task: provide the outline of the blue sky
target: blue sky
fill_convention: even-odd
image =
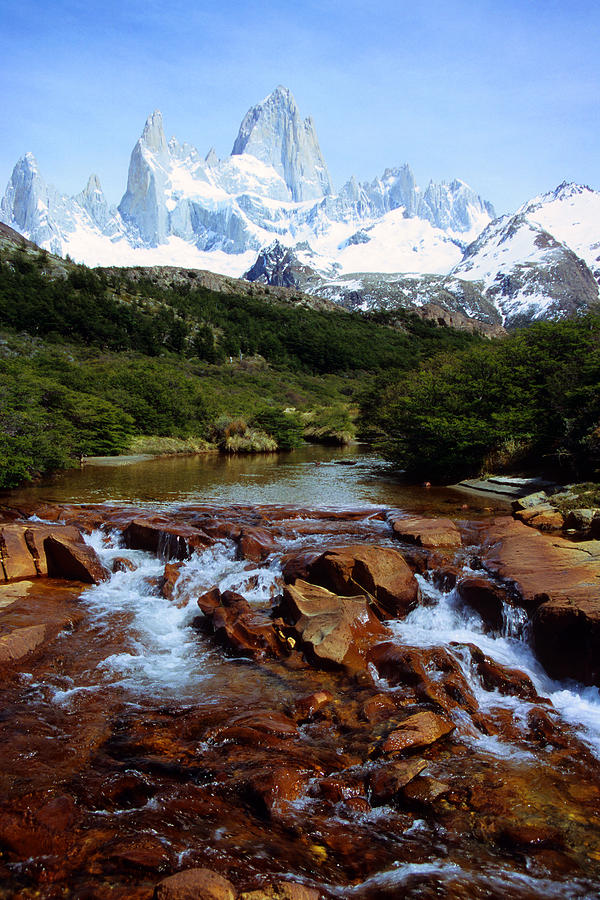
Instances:
[[[126,0],[97,3],[92,0],[0,1],[0,66],[2,70],[3,135],[0,144],[0,183],[2,192],[17,158],[30,149],[36,156],[45,179],[67,193],[80,191],[92,171],[97,172],[110,201],[117,203],[124,190],[130,152],[150,111],[161,108],[167,133],[196,145],[203,154],[214,144],[219,156],[229,154],[243,114],[281,82],[293,92],[303,115],[312,115],[336,187],[352,175],[369,180],[389,166],[410,162],[419,183],[461,177],[503,212],[513,211],[524,201],[566,179],[600,188],[599,144],[600,102],[600,5],[595,2],[539,0],[368,2],[328,0],[232,2]]]

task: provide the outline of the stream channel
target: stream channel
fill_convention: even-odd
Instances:
[[[418,574],[421,602],[404,618],[386,622],[397,647],[415,648],[433,687],[452,669],[454,682],[468,685],[469,696],[444,710],[456,728],[447,738],[419,751],[426,765],[404,790],[386,799],[373,797],[372,774],[382,764],[381,743],[403,717],[428,706],[419,688],[373,666],[359,676],[289,660],[247,658],[227,651],[199,626],[197,597],[215,586],[241,594],[255,609],[268,609],[282,590],[282,559],[300,551],[363,543],[404,550],[390,529],[389,513],[454,519],[462,530],[463,546],[444,562],[472,575],[485,530],[492,517],[510,515],[509,503],[495,496],[399,484],[385,463],[358,448],[340,450],[312,447],[289,454],[225,458],[216,456],[98,462],[1,499],[4,503],[104,504],[108,510],[129,505],[167,515],[173,510],[214,508],[221,519],[231,509],[275,512],[277,550],[258,563],[242,558],[227,537],[183,561],[170,601],[158,589],[166,561],[146,551],[123,548],[120,532],[97,528],[85,536],[109,570],[117,557],[132,562],[104,583],[76,593],[62,586],[52,598],[78,611],[46,652],[2,679],[0,766],[3,796],[0,826],[0,898],[151,898],[156,882],[175,871],[196,867],[215,869],[245,891],[278,879],[302,883],[329,898],[597,898],[600,893],[600,700],[597,688],[552,681],[537,662],[529,642],[526,614],[517,605],[505,604],[502,628],[493,631],[431,569]],[[503,669],[527,674],[533,690],[484,677],[473,659],[472,644]],[[319,691],[331,699],[315,712],[299,714]]]

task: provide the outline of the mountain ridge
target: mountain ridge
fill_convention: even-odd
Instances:
[[[269,256],[283,246],[290,259],[288,277],[293,287],[361,311],[420,307],[433,303],[446,313],[513,327],[535,320],[575,314],[599,303],[600,261],[600,194],[587,186],[565,183],[524,203],[514,215],[496,218],[494,208],[460,179],[419,187],[408,164],[386,168],[381,176],[361,183],[353,176],[335,193],[311,117],[302,118],[292,93],[281,85],[247,112],[241,123],[230,156],[220,160],[212,147],[204,157],[190,144],[166,138],[161,111],[151,112],[131,153],[126,189],[117,208],[108,204],[97,175],[91,175],[82,192],[68,198],[46,183],[31,152],[16,163],[0,206],[0,220],[47,250],[99,266],[176,266],[212,271],[231,278],[246,275],[277,287],[278,270],[268,282]]]

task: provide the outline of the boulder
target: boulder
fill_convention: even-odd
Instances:
[[[575,605],[566,597],[554,599],[540,605],[533,615],[532,625],[534,646],[538,657],[548,673],[556,679],[573,678],[586,684],[600,685],[600,598],[597,593],[587,600],[581,599]]]
[[[307,575],[304,580],[312,582],[342,596],[355,596],[362,593],[377,612],[384,617],[388,615],[403,617],[418,601],[418,585],[411,570],[401,554],[392,548],[368,545],[351,545],[343,548],[332,549],[320,554],[313,562],[308,562],[305,556]]]
[[[525,496],[516,499],[512,501],[511,505],[514,512],[521,510],[529,509],[543,505],[548,505],[549,496],[545,491],[541,490]]]
[[[540,530],[549,532],[562,530],[565,524],[565,520],[563,516],[559,511],[549,504],[542,505],[515,512],[514,514],[515,518],[527,525],[536,528]]]
[[[197,603],[204,615],[210,618],[215,610],[222,605],[221,602],[221,593],[218,587],[215,586],[203,594],[198,598]]]
[[[56,525],[39,525],[35,523],[12,522],[0,527],[0,581],[10,581],[48,575],[48,567],[44,545],[45,539],[51,535],[64,538],[77,543],[82,543],[81,532],[75,527]]]
[[[299,638],[313,660],[320,664],[341,666],[353,672],[367,669],[368,662],[367,653],[374,643],[389,638],[389,632],[370,611],[364,596],[347,597],[338,595],[324,588],[299,580],[293,585],[287,585],[284,589],[282,607],[285,618],[293,627]]]
[[[163,574],[160,586],[161,594],[170,601],[175,601],[175,588],[181,572],[181,564],[177,563],[166,563]]]
[[[386,754],[393,754],[422,748],[431,745],[455,729],[455,725],[446,719],[432,712],[424,711],[410,716],[396,729],[389,734],[382,747],[382,752]]]
[[[445,518],[438,518],[434,519],[415,517],[408,518],[398,518],[391,520],[394,536],[403,542],[430,549],[451,549],[460,547],[462,543],[460,532],[457,526],[452,520]]]
[[[586,534],[591,532],[593,520],[600,518],[600,509],[596,508],[581,508],[571,510],[567,513],[565,521],[565,529],[570,529]]]
[[[261,562],[277,549],[277,545],[272,535],[267,529],[258,527],[243,527],[238,540],[238,547],[240,556],[244,559],[256,562]]]
[[[285,637],[277,631],[273,622],[265,613],[252,609],[244,597],[231,591],[220,592],[216,587],[198,599],[198,604],[210,621],[215,637],[225,646],[245,656],[260,658],[265,656],[280,657],[286,648]]]
[[[156,885],[154,893],[154,900],[236,900],[237,892],[232,883],[222,876],[212,870],[201,868],[185,870],[164,879]]]
[[[100,562],[97,555],[93,549],[82,542],[77,542],[57,533],[52,533],[44,541],[44,549],[47,561],[48,575],[52,577],[63,578],[80,581],[91,584],[98,584],[109,579],[110,575],[108,571]]]
[[[592,540],[577,543],[560,537],[543,534],[511,519],[497,519],[486,537],[485,567],[511,585],[525,607],[533,617],[533,635],[536,652],[549,673],[555,677],[574,678],[588,684],[599,684],[598,649],[598,623],[600,619],[600,541]]]
[[[493,660],[474,644],[462,645],[466,646],[470,653],[473,665],[487,691],[497,691],[504,695],[517,696],[524,700],[537,701],[541,700],[530,678],[525,672],[505,666]]]

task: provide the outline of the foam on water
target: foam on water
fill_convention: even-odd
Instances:
[[[525,672],[531,679],[538,693],[549,698],[554,708],[566,722],[570,724],[595,755],[600,759],[600,693],[599,688],[559,682],[550,678],[537,660],[527,639],[526,616],[520,610],[510,607],[505,610],[503,634],[499,635],[485,633],[483,621],[478,614],[461,603],[455,590],[445,592],[436,588],[422,576],[417,576],[425,603],[416,607],[404,620],[388,622],[399,642],[408,645],[426,647],[449,645],[453,642],[475,644],[487,655],[502,665]],[[501,706],[512,709],[517,716],[524,714],[533,705],[519,698],[486,689],[472,664],[469,652],[458,648],[449,648],[459,663],[480,706],[485,709]],[[481,747],[504,756],[506,746],[498,741],[477,736]]]
[[[135,571],[117,571],[108,581],[87,590],[82,598],[92,613],[95,627],[110,633],[119,628],[124,632],[124,648],[108,656],[97,665],[108,681],[138,695],[149,691],[181,700],[206,687],[211,678],[218,655],[204,645],[191,623],[200,613],[196,601],[198,596],[216,585],[222,590],[233,590],[243,594],[249,602],[266,603],[275,592],[281,570],[278,560],[267,566],[249,568],[246,561],[236,559],[233,543],[220,542],[184,562],[174,590],[174,599],[170,602],[156,590],[155,581],[163,575],[164,562],[145,552],[125,549],[118,545],[119,536],[94,532],[87,540],[109,570],[116,557],[126,558],[136,566]],[[55,698],[58,702],[67,702],[77,689],[58,691]]]
[[[427,884],[460,883],[465,897],[470,890],[469,896],[503,896],[525,900],[555,898],[562,900],[567,896],[573,900],[592,900],[593,896],[585,882],[570,880],[566,883],[559,879],[539,878],[496,866],[487,866],[485,872],[469,870],[454,862],[426,862],[398,863],[388,870],[375,874],[360,884],[352,887],[328,887],[329,891],[340,897],[347,898],[354,897],[358,900],[368,891],[371,897],[373,889],[379,888],[387,893],[396,887],[410,890],[411,886],[419,890],[419,883]],[[408,896],[418,896],[412,893]]]
[[[213,586],[240,593],[252,604],[267,605],[281,587],[281,562],[276,555],[258,566],[236,558],[234,543],[223,541],[183,562],[172,602],[161,596],[152,582],[163,575],[164,563],[148,553],[120,548],[117,536],[94,532],[88,539],[108,569],[116,557],[125,557],[135,564],[135,571],[116,572],[109,581],[86,591],[83,598],[93,614],[96,627],[110,632],[116,628],[127,631],[123,648],[103,659],[98,668],[111,681],[138,695],[151,690],[163,696],[182,698],[207,687],[219,657],[190,625],[199,612],[195,599]],[[499,635],[486,633],[481,617],[460,602],[456,591],[440,591],[423,577],[418,575],[423,602],[403,620],[388,623],[400,643],[420,647],[447,646],[457,660],[482,710],[500,707],[510,709],[516,724],[525,717],[532,703],[485,688],[466,648],[448,646],[452,643],[475,644],[493,660],[509,668],[522,670],[530,677],[538,693],[550,699],[554,713],[575,728],[581,738],[600,759],[600,693],[597,688],[557,682],[548,677],[537,660],[527,640],[526,615],[516,607],[506,607],[503,632]],[[499,756],[515,755],[515,746],[482,735],[464,722],[465,737],[477,744],[478,749]],[[66,704],[82,687],[61,685],[54,700]],[[295,547],[303,541],[302,537],[287,542]]]

